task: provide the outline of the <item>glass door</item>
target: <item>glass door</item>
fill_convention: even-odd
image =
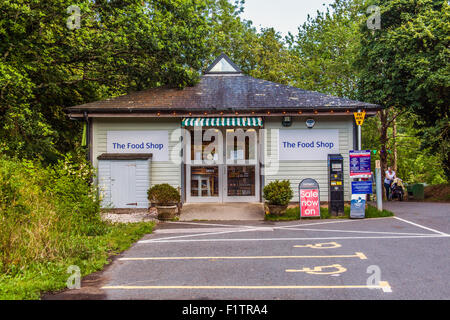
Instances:
[[[259,186],[260,182],[259,175],[258,150],[258,142],[257,131],[254,129],[226,129],[226,163],[224,169],[225,173],[224,192],[224,201],[229,202],[259,202]]]
[[[199,130],[195,129],[188,132],[184,139],[186,139],[186,198],[187,202],[192,203],[215,202],[215,203],[223,201],[222,193],[223,167],[221,164],[223,160],[223,142],[221,130],[215,129]]]

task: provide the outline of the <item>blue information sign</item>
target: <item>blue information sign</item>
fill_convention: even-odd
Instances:
[[[353,182],[352,183],[352,194],[373,194],[372,181],[355,181]]]
[[[352,150],[349,152],[350,158],[350,176],[371,175],[371,151],[369,150],[364,150],[360,151],[356,150]]]

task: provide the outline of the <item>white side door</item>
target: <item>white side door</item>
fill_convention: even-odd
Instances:
[[[137,208],[138,204],[136,192],[136,161],[127,161],[121,160],[119,161],[111,161],[111,200],[113,208]]]

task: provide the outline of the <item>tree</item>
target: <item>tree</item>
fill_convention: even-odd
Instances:
[[[383,0],[378,2],[380,8],[381,30],[369,30],[364,23],[361,28],[361,49],[358,64],[362,71],[358,90],[361,99],[386,106],[395,108],[395,114],[408,111],[418,116],[414,121],[414,125],[422,130],[416,134],[422,139],[422,149],[426,148],[439,157],[444,168],[448,180],[450,176],[450,155],[449,136],[450,132],[448,114],[449,109],[450,75],[448,62],[450,55],[448,31],[450,27],[449,6],[448,1],[438,0]]]
[[[359,27],[365,17],[360,13],[365,11],[365,0],[337,0],[322,12],[318,11],[315,17],[308,16],[307,22],[298,28],[298,34],[295,36],[291,34],[287,37],[287,42],[291,51],[298,57],[299,62],[296,66],[294,84],[302,89],[317,91],[343,97],[356,98],[357,84],[359,77],[359,70],[355,67],[354,62],[358,55],[360,32]]]
[[[80,13],[79,29],[73,23],[77,17],[76,12],[66,12],[74,1],[64,0],[6,0],[0,2],[0,151],[6,154],[52,161],[61,152],[72,150],[76,144],[73,138],[81,132],[79,124],[67,119],[63,108],[154,86],[167,85],[174,87],[183,87],[197,82],[202,60],[209,52],[206,40],[211,28],[208,21],[211,0],[152,0],[148,1],[134,0],[81,0],[76,2]]]
[[[258,32],[253,26],[251,21],[242,20],[239,15],[243,12],[243,0],[238,0],[231,4],[228,0],[218,0],[213,12],[211,20],[212,30],[209,40],[211,50],[209,58],[205,63],[205,67],[222,52],[226,53],[241,69],[246,74],[258,78],[285,84],[292,84],[294,66],[299,63],[297,57],[290,52],[286,46],[280,34],[272,28],[265,28]]]

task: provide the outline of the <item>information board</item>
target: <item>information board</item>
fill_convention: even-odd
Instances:
[[[353,181],[352,184],[352,194],[371,194],[373,193],[372,182],[373,181]]]
[[[371,176],[371,150],[349,150],[350,164],[350,176],[354,178],[359,177],[364,177]]]

